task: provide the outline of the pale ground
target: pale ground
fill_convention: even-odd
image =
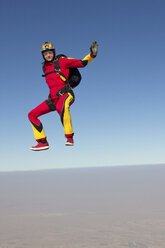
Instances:
[[[165,165],[153,166],[127,167],[94,168],[86,169],[55,170],[35,172],[24,172],[0,173],[0,248],[97,248],[101,247],[106,248],[165,248]]]

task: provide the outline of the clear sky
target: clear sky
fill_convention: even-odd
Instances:
[[[0,12],[0,52],[1,56],[0,65],[0,90],[1,94],[0,101],[1,148],[0,153],[0,170],[18,170],[79,167],[88,166],[100,166],[165,163],[165,79],[165,1],[159,0],[105,0],[101,1],[95,0],[63,0],[59,1],[51,0],[47,1],[39,0],[32,1],[16,0],[1,1]],[[46,99],[49,93],[47,85],[41,76],[42,72],[41,64],[42,58],[40,51],[43,42],[50,41],[55,45],[57,53],[63,53],[74,58],[81,59],[89,53],[89,49],[93,40],[97,40],[99,47],[98,57],[84,69],[80,69],[82,76],[82,82],[75,90],[76,100],[71,109],[75,143],[75,147],[65,147],[65,139],[63,129],[58,114],[54,112],[41,117],[50,146],[49,151],[33,152],[29,150],[30,146],[35,145],[32,129],[27,117],[29,111]]]

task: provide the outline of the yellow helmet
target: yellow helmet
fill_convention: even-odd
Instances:
[[[41,53],[42,53],[49,50],[53,51],[55,54],[55,49],[54,45],[49,42],[45,42],[42,46]]]

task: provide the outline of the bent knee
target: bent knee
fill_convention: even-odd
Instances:
[[[37,117],[33,110],[29,112],[28,115],[29,120],[32,121],[37,118]]]

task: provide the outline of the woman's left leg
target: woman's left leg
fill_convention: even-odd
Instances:
[[[74,133],[73,131],[71,117],[69,109],[72,104],[73,104],[74,100],[74,94],[73,94],[70,92],[67,93],[61,96],[58,100],[56,104],[56,109],[61,118],[61,122],[62,122],[64,128],[64,132],[68,142],[69,139],[71,142],[71,144],[67,144],[66,142],[66,145],[73,145],[73,137]]]

